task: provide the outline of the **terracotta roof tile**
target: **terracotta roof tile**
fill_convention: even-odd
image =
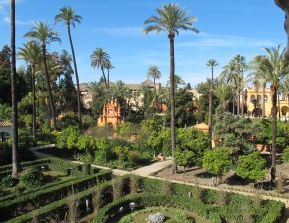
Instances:
[[[7,121],[0,121],[0,127],[12,127],[12,123]]]

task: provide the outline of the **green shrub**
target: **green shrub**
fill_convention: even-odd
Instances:
[[[20,179],[26,187],[36,187],[40,186],[44,184],[44,175],[38,171],[32,170],[31,170],[27,173],[22,175]]]
[[[19,183],[19,179],[11,177],[11,175],[9,175],[5,177],[1,180],[1,188],[12,187],[13,187]]]

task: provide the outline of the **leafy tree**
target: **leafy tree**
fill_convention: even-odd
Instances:
[[[23,37],[27,37],[35,39],[39,42],[42,48],[42,55],[45,74],[46,84],[47,89],[49,98],[50,110],[53,123],[53,129],[57,129],[56,117],[55,110],[55,105],[53,99],[50,83],[50,80],[47,66],[46,51],[46,44],[50,44],[52,42],[56,41],[60,42],[61,41],[59,37],[57,36],[59,35],[55,30],[51,30],[48,24],[47,24],[43,22],[38,22],[33,26],[32,31],[27,32]]]
[[[12,109],[9,105],[8,107],[8,104],[0,104],[0,120],[5,121],[11,121],[12,117]]]
[[[282,158],[285,162],[289,163],[289,147],[286,147],[283,152]]]
[[[104,161],[106,163],[108,162],[108,158],[109,154],[111,151],[111,149],[110,145],[111,146],[109,139],[106,138],[106,137],[102,137],[96,140],[96,147],[98,151],[98,152],[97,156],[99,160]]]
[[[77,138],[80,134],[80,132],[78,128],[74,126],[70,126],[64,129],[63,129],[61,133],[57,134],[56,141],[57,147],[61,149],[67,149],[65,148],[71,149],[75,149],[76,145]],[[71,136],[71,140],[70,138]],[[68,142],[69,140],[69,144]]]
[[[84,150],[88,155],[89,157],[89,161],[91,162],[93,161],[95,156],[94,151],[96,148],[96,144],[95,140],[92,136],[86,135],[80,135],[78,138],[78,140],[77,145],[80,150]]]
[[[175,98],[174,99],[175,89],[174,91],[175,84],[174,80],[175,70],[174,47],[174,42],[175,34],[179,34],[179,29],[186,30],[190,30],[198,33],[198,30],[194,28],[192,22],[198,20],[194,17],[185,17],[188,13],[182,9],[176,4],[169,4],[164,5],[162,9],[156,9],[160,17],[152,16],[143,23],[148,24],[152,24],[154,25],[149,25],[142,30],[147,34],[147,33],[155,31],[157,33],[161,31],[166,33],[170,41],[170,83],[171,117],[171,133],[172,153],[173,157],[176,146],[175,121],[175,106],[174,102]],[[175,173],[177,168],[173,164],[173,173]]]
[[[82,17],[74,13],[76,12],[69,6],[65,6],[67,7],[63,7],[60,9],[60,13],[55,16],[55,24],[59,22],[63,22],[66,24],[68,31],[69,40],[71,48],[74,66],[75,75],[76,79],[77,87],[77,98],[78,110],[79,128],[81,128],[81,104],[80,97],[79,80],[77,66],[75,55],[74,48],[71,35],[70,27],[71,25],[74,27],[75,27],[75,23],[80,23],[82,19]]]
[[[252,139],[252,136],[258,135],[260,133],[257,131],[257,125],[252,123],[251,119],[236,116],[230,113],[226,112],[218,115],[217,120],[213,128],[213,133],[215,142],[218,142],[218,145],[224,147],[232,149],[236,161],[239,154],[247,154],[255,150]]]
[[[255,152],[245,156],[240,156],[238,160],[238,164],[236,170],[236,174],[241,177],[243,178],[247,178],[251,180],[258,180],[264,178],[265,175],[267,171],[265,168],[265,163],[266,163],[265,159],[261,157],[261,155],[257,152]]]
[[[193,98],[193,94],[189,89],[185,88],[179,88],[175,93],[175,115],[176,127],[181,128],[179,127],[191,126],[196,123],[196,118],[193,112],[197,109],[194,105]],[[171,122],[170,121],[169,116],[170,118],[170,107],[169,105],[165,118],[167,123]],[[170,104],[170,102],[167,103]]]
[[[207,171],[213,174],[215,174],[219,177],[223,175],[224,174],[229,172],[233,164],[230,155],[230,150],[226,148],[217,148],[215,149],[206,151],[202,160],[203,164],[203,166],[206,170]]]
[[[90,82],[87,87],[88,87],[88,91],[92,94],[92,102],[90,103],[90,107],[93,115],[96,119],[97,118],[102,114],[104,104],[106,103],[109,98],[109,95],[104,86],[103,86],[101,81],[97,82]]]
[[[184,170],[183,172],[185,177],[185,172],[187,167],[191,167],[195,165],[196,165],[195,160],[196,156],[195,155],[192,151],[185,150],[183,151],[176,151],[175,154],[175,161],[176,165],[184,166]]]

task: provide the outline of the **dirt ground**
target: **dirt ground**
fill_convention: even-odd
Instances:
[[[166,179],[181,181],[191,183],[208,186],[215,186],[221,188],[226,188],[234,190],[250,192],[254,192],[256,188],[261,188],[265,190],[269,193],[273,195],[277,192],[271,188],[269,186],[270,175],[268,173],[264,180],[255,183],[245,180],[237,176],[234,171],[230,171],[230,172],[222,176],[218,183],[216,179],[214,184],[213,179],[214,175],[208,173],[205,169],[196,167],[191,168],[187,169],[184,174],[183,167],[178,167],[178,173],[173,175],[171,167],[168,167],[159,172],[154,174],[154,176]],[[278,181],[281,173],[283,177],[284,181],[284,185],[282,190],[277,193],[283,192],[281,193],[289,196],[289,164],[283,163],[278,165],[277,164],[276,179]]]

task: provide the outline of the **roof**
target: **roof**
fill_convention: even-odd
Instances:
[[[140,84],[148,86],[150,87],[154,87],[154,86],[153,82],[149,79],[147,79]]]
[[[7,121],[0,121],[0,127],[12,127],[12,123]]]
[[[194,127],[199,130],[204,131],[204,132],[209,130],[209,126],[206,124],[202,122],[203,123],[196,124]]]

